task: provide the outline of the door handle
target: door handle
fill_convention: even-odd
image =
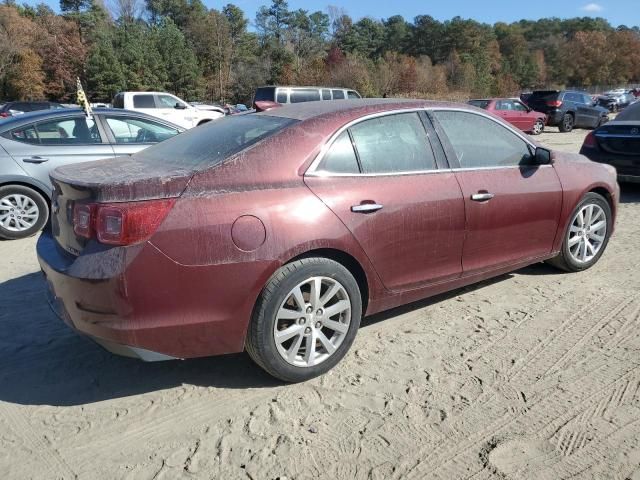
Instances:
[[[484,193],[479,193],[471,195],[471,200],[479,202],[483,202],[488,201],[494,198],[494,194],[486,192],[482,192]]]
[[[367,204],[363,204],[355,205],[351,206],[351,211],[355,213],[371,213],[379,210],[383,208],[383,205],[375,203],[365,203]]]
[[[38,156],[34,156],[30,157],[21,159],[26,163],[31,163],[36,164],[43,163],[49,161],[49,158],[42,157]]]

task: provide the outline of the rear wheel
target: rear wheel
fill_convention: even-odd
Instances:
[[[572,213],[571,219],[564,236],[561,252],[557,257],[549,261],[549,263],[565,271],[574,272],[585,270],[594,265],[603,254],[608,242],[612,226],[612,218],[611,209],[607,201],[601,195],[591,192],[585,196]]]
[[[541,119],[537,119],[533,126],[532,133],[534,135],[538,135],[544,132],[544,129],[545,125],[543,120]]]
[[[43,228],[47,221],[49,213],[47,203],[41,194],[30,188],[20,185],[7,185],[0,188],[0,237],[6,239],[19,239],[28,237],[36,233]]]
[[[348,270],[337,262],[324,258],[307,258],[282,266],[271,278],[263,290],[256,306],[247,334],[246,349],[254,361],[273,376],[288,382],[298,382],[307,380],[327,372],[342,359],[352,344],[359,326],[362,313],[362,303],[357,282]]]
[[[568,114],[565,114],[559,126],[559,130],[562,132],[567,133],[572,131],[574,127],[574,118],[572,114],[566,113]]]

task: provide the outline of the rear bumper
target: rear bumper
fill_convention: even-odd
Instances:
[[[640,183],[640,160],[634,159],[630,156],[626,155],[617,155],[604,152],[598,148],[588,148],[582,147],[580,153],[593,161],[610,165],[616,168],[618,181],[621,182]]]
[[[242,267],[237,265],[226,266],[188,267],[175,263],[149,244],[85,253],[78,258],[68,254],[59,247],[49,232],[43,232],[37,243],[38,260],[49,287],[49,303],[56,314],[75,330],[88,336],[113,353],[139,358],[148,361],[208,356],[243,351],[244,337],[255,298],[251,298],[246,288],[246,276],[230,270]]]

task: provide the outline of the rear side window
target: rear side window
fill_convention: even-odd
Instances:
[[[144,95],[134,95],[133,100],[134,108],[156,108],[153,94],[146,94]]]
[[[578,94],[574,93],[569,93],[569,92],[565,94],[564,99],[566,101],[574,102],[578,103],[582,103],[582,96]]]
[[[496,106],[495,109],[498,110],[504,111],[505,110],[512,110],[512,102],[507,100],[501,100],[496,102]]]
[[[319,168],[319,170],[332,173],[355,174],[359,173],[359,169],[357,160],[348,131],[345,131],[339,135],[325,155]]]
[[[288,91],[278,91],[276,99],[277,104],[278,103],[284,104],[288,103],[287,92]]]
[[[325,100],[332,100],[331,91],[327,89],[323,89],[322,92],[322,99]]]
[[[455,153],[462,168],[483,168],[528,165],[531,161],[532,156],[527,143],[514,133],[496,122],[481,115],[467,112],[453,111],[434,111],[434,115],[444,131]]]
[[[436,162],[424,127],[417,113],[402,113],[376,118],[359,123],[350,129],[362,169],[362,173],[393,173],[432,170],[436,169]]]
[[[130,117],[116,116],[105,116],[106,121],[114,137],[117,144],[129,144],[152,143],[160,142],[177,135],[180,131],[149,120]]]
[[[488,105],[489,107],[490,101],[488,100],[471,100],[467,103],[469,104],[476,107],[483,109],[487,109]]]
[[[224,120],[208,123],[176,136],[162,143],[144,150],[135,155],[138,158],[162,165],[173,167],[194,169],[205,168],[217,165],[229,157],[297,122],[293,119],[264,115],[239,115],[225,118]]]
[[[319,90],[315,89],[293,89],[290,93],[290,103],[297,103],[313,101],[320,101],[320,94]]]
[[[345,99],[344,91],[336,89],[334,89],[333,91],[332,89],[333,99],[336,100],[341,99]]]
[[[351,90],[347,92],[347,95],[349,99],[357,99],[361,98],[359,94],[356,92]]]

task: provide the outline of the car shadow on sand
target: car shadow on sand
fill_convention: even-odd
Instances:
[[[626,204],[627,203],[640,203],[640,184],[626,183],[620,185],[621,189],[621,194],[620,203]]]
[[[39,273],[32,273],[0,284],[0,305],[4,306],[0,314],[0,401],[29,405],[71,406],[130,396],[175,387],[184,384],[212,387],[241,389],[279,386],[283,383],[271,377],[253,363],[246,353],[207,358],[148,363],[111,354],[86,337],[78,334],[68,327],[52,313],[45,299],[45,282]],[[364,328],[377,323],[510,278],[514,274],[506,274],[476,284],[367,317],[361,322]],[[549,274],[556,271],[542,264],[519,270],[518,274]]]

